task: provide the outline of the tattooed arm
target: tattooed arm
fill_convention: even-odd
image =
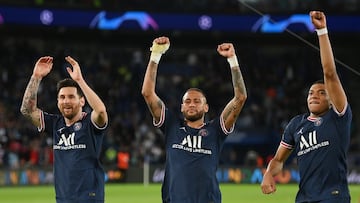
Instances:
[[[242,109],[247,98],[247,94],[242,74],[239,67],[236,56],[233,44],[229,43],[224,43],[219,45],[217,49],[218,53],[223,56],[227,58],[231,68],[232,80],[233,85],[234,89],[234,97],[230,101],[225,107],[221,114],[221,116],[224,122],[226,130],[230,130],[235,123]]]
[[[40,126],[40,114],[41,110],[37,107],[37,92],[41,81],[43,77],[44,77],[51,71],[53,63],[53,58],[49,56],[44,56],[46,57],[41,57],[36,63],[34,68],[33,73],[27,86],[24,94],[23,99],[20,110],[23,115],[32,121],[32,123],[36,126]]]
[[[156,78],[157,74],[158,64],[160,60],[162,54],[166,52],[166,51],[169,47],[170,43],[169,38],[165,37],[160,37],[155,39],[154,39],[152,48],[151,49],[152,52],[150,58],[145,75],[142,88],[142,94],[152,115],[154,119],[155,123],[159,123],[161,115],[161,111],[163,106],[164,105],[162,101],[158,96],[155,91]]]

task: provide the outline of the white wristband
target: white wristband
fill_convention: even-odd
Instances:
[[[150,61],[152,61],[156,63],[157,64],[159,64],[159,62],[161,58],[162,54],[160,53],[155,52],[151,52],[150,59]]]
[[[328,34],[328,31],[326,27],[320,29],[316,29],[317,35],[320,36],[326,34]]]
[[[227,60],[231,68],[234,67],[239,67],[239,63],[238,62],[237,57],[235,54],[234,56],[227,58]]]

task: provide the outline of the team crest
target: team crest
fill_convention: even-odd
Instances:
[[[323,120],[322,118],[318,118],[314,123],[315,126],[320,126],[322,124]]]
[[[73,129],[74,127],[74,131],[78,131],[82,128],[82,124],[79,122],[77,123],[75,123]]]
[[[198,132],[198,136],[199,135],[204,137],[208,135],[208,131],[206,129],[202,129]]]

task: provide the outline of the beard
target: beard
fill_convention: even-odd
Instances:
[[[66,110],[66,111],[63,109],[61,109],[61,113],[63,116],[64,117],[67,119],[71,120],[75,118],[77,114],[77,108],[72,108],[72,111],[70,111]]]
[[[66,118],[70,120],[72,120],[76,115],[77,114],[73,112],[71,113],[66,113],[62,112],[62,115]]]
[[[204,114],[204,112],[202,111],[200,112],[198,112],[194,114],[190,115],[188,113],[184,112],[183,111],[183,115],[185,119],[185,120],[193,122],[199,120],[203,118]]]

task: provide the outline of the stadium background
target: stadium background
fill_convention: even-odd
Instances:
[[[79,62],[86,80],[105,102],[109,113],[110,123],[103,147],[102,160],[107,171],[107,182],[160,182],[163,174],[162,165],[164,161],[163,136],[152,127],[150,115],[140,93],[144,72],[147,64],[151,42],[154,38],[163,35],[170,36],[171,48],[162,59],[158,74],[157,91],[170,108],[179,110],[182,93],[190,86],[200,87],[206,92],[210,106],[209,118],[219,113],[232,95],[232,90],[228,65],[215,51],[217,44],[226,41],[234,42],[249,95],[245,107],[238,120],[235,133],[226,143],[221,158],[218,176],[221,182],[248,183],[260,183],[262,170],[276,150],[282,130],[292,116],[306,111],[306,95],[309,84],[321,77],[319,55],[316,49],[288,32],[273,34],[231,31],[193,31],[179,29],[140,31],[136,29],[101,30],[78,27],[54,26],[42,26],[27,24],[7,23],[5,16],[0,27],[0,185],[52,184],[52,146],[51,139],[45,136],[40,136],[36,129],[20,115],[19,110],[23,93],[37,58],[44,55],[55,56],[53,72],[43,80],[39,92],[38,105],[47,112],[57,112],[55,85],[57,80],[66,77],[64,57],[69,54],[76,58]],[[125,12],[131,10],[139,10],[148,12],[191,15],[195,14],[222,15],[235,16],[260,15],[245,5],[249,5],[263,13],[277,15],[306,14],[311,10],[323,10],[329,16],[359,15],[360,1],[354,0],[305,1],[301,0],[286,1],[278,0],[246,0],[244,5],[235,0],[191,1],[174,0],[170,2],[138,0],[127,1],[75,0],[56,1],[52,0],[18,1],[0,0],[0,8],[6,7],[73,10],[82,11],[100,11]],[[360,63],[356,50],[359,46],[359,32],[358,25],[353,25],[354,31],[338,32],[329,31],[335,55],[343,64],[336,64],[352,106],[354,115],[351,144],[349,154],[349,178],[353,184],[360,184],[360,158],[359,151],[360,143],[359,124],[360,98],[358,94],[360,75],[348,69],[350,67],[358,72]],[[285,173],[279,178],[280,182],[297,182],[298,176],[294,162],[291,158],[287,164]],[[317,46],[315,33],[301,32],[296,35]],[[137,27],[130,23],[128,27]]]

